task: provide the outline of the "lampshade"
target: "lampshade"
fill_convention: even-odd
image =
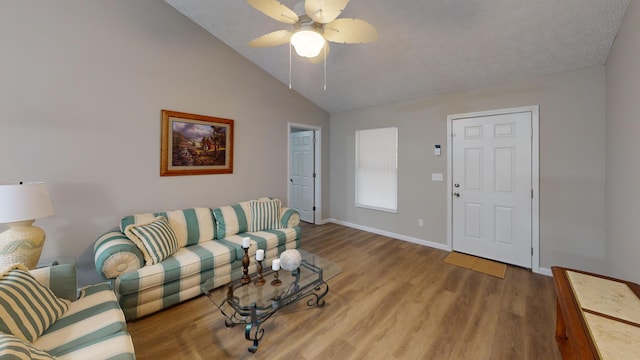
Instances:
[[[325,43],[324,37],[310,26],[304,26],[292,35],[290,41],[295,49],[297,54],[303,57],[313,58],[319,55]]]
[[[31,182],[33,183],[15,184],[4,184],[0,185],[0,223],[7,223],[28,220],[32,220],[53,215],[53,207],[47,189],[46,184],[42,182]]]

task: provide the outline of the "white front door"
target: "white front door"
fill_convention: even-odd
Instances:
[[[532,112],[519,112],[504,114],[454,119],[451,124],[452,134],[451,150],[452,154],[452,246],[453,250],[528,268],[532,266]]]
[[[290,184],[291,193],[290,196],[291,202],[290,207],[296,210],[300,213],[300,219],[305,222],[314,223],[314,174],[315,170],[314,161],[314,131],[308,130],[309,131],[292,132],[290,141],[291,145]]]

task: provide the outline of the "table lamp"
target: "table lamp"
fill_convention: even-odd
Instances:
[[[40,257],[45,241],[45,232],[40,228],[32,225],[36,219],[53,215],[53,208],[45,182],[21,183],[19,184],[0,184],[0,223],[7,223],[10,228],[0,234],[0,268],[15,263],[21,263],[31,269],[36,267]]]

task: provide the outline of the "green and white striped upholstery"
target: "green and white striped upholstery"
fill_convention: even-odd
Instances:
[[[83,288],[80,292],[80,297],[76,299],[76,278],[74,265],[60,265],[26,271],[22,265],[14,265],[1,272],[0,278],[4,291],[10,292],[13,300],[11,311],[30,311],[24,309],[40,307],[47,302],[36,300],[36,294],[42,290],[34,291],[31,286],[45,288],[49,291],[61,292],[75,301],[62,300],[69,309],[48,327],[39,337],[32,342],[26,341],[14,335],[0,332],[0,358],[9,360],[20,359],[53,359],[68,360],[135,359],[135,354],[130,335],[126,332],[126,324],[123,312],[120,308],[115,294],[108,283],[99,284]],[[0,323],[7,324],[11,316],[10,311],[0,311]],[[23,298],[19,299],[16,293],[21,291],[29,291],[28,299]],[[22,317],[22,326],[28,326],[23,322],[31,322],[27,317]],[[23,284],[26,277],[29,283],[35,284]]]
[[[181,249],[175,254],[159,264],[144,267],[132,272],[121,275],[116,279],[115,288],[120,297],[120,304],[128,320],[133,320],[197,296],[201,294],[200,285],[211,278],[221,286],[241,276],[241,259],[244,253],[242,247],[242,237],[247,236],[251,238],[250,256],[255,258],[255,251],[258,247],[266,250],[265,258],[269,261],[287,248],[299,248],[300,227],[287,229],[271,230],[260,232],[238,234],[225,239],[207,242]]]
[[[114,289],[118,295],[120,305],[127,320],[133,320],[171,306],[201,294],[200,285],[212,278],[215,286],[222,286],[242,276],[241,260],[244,254],[242,247],[242,237],[248,236],[253,240],[249,253],[253,259],[257,247],[265,250],[265,265],[270,266],[271,260],[287,249],[300,247],[299,215],[295,210],[279,207],[278,229],[248,232],[252,217],[251,213],[250,202],[246,201],[235,205],[203,210],[200,208],[132,215],[122,219],[120,226],[124,229],[131,224],[147,222],[157,216],[166,216],[179,241],[183,238],[186,245],[170,256],[157,264],[147,265],[141,260],[142,254],[122,232],[112,231],[101,236],[94,247],[96,267],[102,274],[109,278],[115,278]],[[255,271],[255,262],[251,263],[250,271]],[[183,224],[181,231],[175,224]],[[261,198],[260,201],[269,201],[269,198]],[[210,219],[206,225],[203,219]],[[129,263],[119,260],[126,259]]]
[[[131,320],[159,310],[196,296],[200,294],[199,285],[210,277],[230,279],[233,269],[241,266],[241,262],[236,261],[236,250],[234,246],[216,241],[209,241],[183,248],[169,258],[159,264],[144,267],[122,275],[116,279],[115,288],[120,296],[120,303],[128,320]]]
[[[54,360],[55,358],[46,352],[38,349],[26,342],[10,334],[0,333],[0,359],[9,360]]]
[[[29,273],[27,268],[20,264],[15,264],[0,272],[0,332],[11,334],[25,341],[32,342],[40,336],[69,309],[69,301],[57,298],[52,291],[41,284]]]
[[[217,225],[217,238],[219,239],[248,231],[249,226],[251,213],[249,201],[245,201],[234,205],[215,208],[213,212]]]
[[[124,217],[121,221],[120,225],[120,229],[123,233],[127,226],[138,223],[147,223],[159,216],[165,217],[176,235],[180,247],[183,247],[214,239],[216,236],[215,229],[216,231],[215,222],[212,212],[210,208],[189,208],[187,209],[163,212],[137,214]]]
[[[80,298],[70,304],[69,310],[32,344],[38,348],[44,350],[60,359],[108,359],[112,358],[123,359],[135,359],[134,351],[130,336],[126,331],[126,324],[124,315],[118,304],[116,296],[107,283],[85,287],[81,292]]]
[[[259,201],[254,200],[250,201],[251,222],[248,231],[252,232],[280,228],[280,214],[281,202],[278,198],[273,200]]]
[[[280,219],[282,227],[286,228],[290,228],[298,226],[300,222],[300,217],[298,211],[295,210],[290,208],[283,208],[285,207],[281,208],[281,219]]]
[[[257,200],[259,201],[263,201],[276,200],[280,201],[280,217],[279,221],[281,226],[276,228],[285,227],[283,228],[291,227],[295,227],[299,225],[300,221],[299,213],[295,210],[290,208],[282,207],[280,199],[276,199],[269,197],[262,197]]]
[[[98,359],[97,354],[99,354],[99,359],[116,360],[134,360],[136,359],[130,334],[126,332],[122,331],[104,337],[98,342],[83,344],[83,346],[75,349],[71,352],[56,356],[56,360],[85,360],[89,359],[94,360]]]
[[[170,227],[166,218],[159,215],[149,223],[135,224],[128,225],[125,229],[125,233],[136,245],[144,255],[146,265],[151,265],[156,264],[167,258],[178,250],[178,241],[172,228]]]
[[[132,224],[148,222],[158,216],[163,216],[167,219],[177,238],[179,246],[183,247],[214,239],[216,226],[211,208],[189,208],[180,210],[130,215],[123,218],[120,223],[120,231],[111,231],[100,236],[94,245],[94,257],[97,270],[107,279],[112,279],[122,274],[139,269],[145,264],[144,256],[134,243],[123,233],[125,228]]]
[[[94,245],[94,258],[97,271],[103,275],[107,279],[115,278],[120,275],[141,268],[145,263],[144,257],[142,253],[138,248],[126,235],[119,231],[110,231],[99,237]]]
[[[28,272],[41,284],[50,289],[57,297],[73,301],[77,299],[78,293],[76,267],[72,264],[62,264],[48,267],[33,269]]]
[[[253,258],[257,249],[262,249],[266,251],[280,247],[290,243],[296,244],[296,240],[299,240],[300,236],[300,227],[294,227],[292,228],[287,228],[267,230],[263,231],[242,233],[224,238],[219,240],[218,241],[231,246],[236,249],[236,256],[240,261],[245,253],[242,247],[242,240],[244,237],[248,237],[252,240],[248,252],[249,256]]]

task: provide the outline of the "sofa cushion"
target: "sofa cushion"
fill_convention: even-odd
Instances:
[[[126,331],[126,326],[124,315],[119,306],[115,295],[108,283],[89,286],[82,290],[79,299],[70,304],[69,310],[57,321],[39,338],[34,342],[34,346],[47,351],[54,356],[60,356],[74,352],[82,348],[93,346],[102,342],[111,335]],[[103,354],[98,351],[93,354]],[[104,346],[107,351],[108,347]]]
[[[152,265],[160,262],[176,252],[179,248],[178,241],[174,232],[167,222],[166,218],[160,216],[155,218],[149,223],[136,224],[128,225],[125,229],[125,234],[133,241],[143,254],[145,259],[146,265]]]
[[[214,209],[213,211],[217,226],[217,238],[219,239],[231,236],[248,231],[249,226],[251,213],[249,201],[245,201],[235,205],[219,207]]]
[[[242,268],[240,260],[233,263],[219,266],[214,269],[209,269],[200,273],[180,278],[174,281],[157,284],[154,287],[142,289],[138,292],[131,293],[120,296],[119,301],[127,320],[133,320],[180,303],[184,301],[198,296],[202,294],[201,284],[210,279],[214,279],[214,283],[220,286],[227,284],[232,281],[234,274],[238,275],[234,279],[240,278],[242,274]]]
[[[197,207],[171,211],[161,212],[136,214],[127,216],[121,219],[120,225],[120,229],[123,233],[126,227],[132,224],[150,222],[154,217],[161,216],[167,218],[169,224],[174,231],[178,240],[179,246],[183,247],[214,239],[216,236],[216,230],[215,221],[211,208]]]
[[[0,272],[0,325],[0,332],[12,334],[25,341],[32,342],[40,336],[68,310],[70,301],[57,298],[53,292],[41,284],[29,273],[27,268],[20,264],[13,264]]]
[[[180,286],[179,282],[169,286],[173,281],[181,279],[232,263],[236,260],[237,252],[234,245],[212,240],[180,249],[173,255],[158,264],[144,267],[122,275],[116,281],[117,292],[121,295],[136,293],[146,289],[159,287],[166,283],[167,288],[162,290],[163,293],[170,292],[176,292],[180,289],[169,289],[170,286]],[[231,264],[226,271],[231,271]]]
[[[251,232],[266,230],[281,228],[279,221],[280,217],[281,202],[278,198],[273,200],[254,200],[250,201],[251,221],[248,231]]]
[[[75,264],[60,264],[56,265],[33,269],[29,271],[34,278],[40,283],[52,291],[59,298],[75,301],[78,296],[77,273]]]
[[[266,251],[286,244],[294,241],[300,237],[300,227],[296,227],[292,228],[288,228],[274,229],[255,232],[250,232],[242,233],[224,238],[216,241],[226,244],[236,250],[236,259],[242,259],[245,250],[242,247],[242,242],[244,237],[249,237],[251,241],[248,253],[251,259],[253,258],[257,249],[262,249]]]
[[[55,358],[46,352],[38,349],[21,339],[13,335],[9,334],[0,333],[0,359],[13,360],[53,360]]]

